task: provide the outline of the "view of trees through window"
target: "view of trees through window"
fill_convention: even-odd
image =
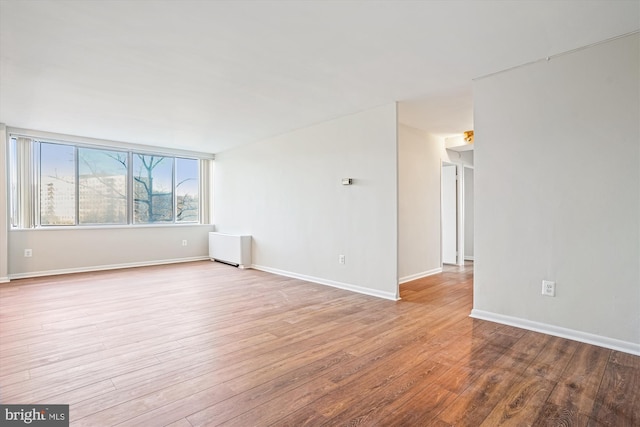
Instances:
[[[176,210],[176,220],[179,222],[189,222],[198,221],[199,215],[199,172],[197,159],[176,158],[176,201],[177,205]]]
[[[129,206],[132,210],[132,221],[139,224],[152,223],[197,222],[199,218],[199,163],[197,159],[179,158],[161,155],[143,154],[132,152],[79,147],[64,144],[41,142],[39,156],[40,225],[128,224]],[[127,188],[133,188],[133,194],[129,197]]]
[[[135,154],[133,159],[134,181],[134,222],[139,223],[147,223],[165,221],[173,221],[173,158],[169,158],[161,156]]]
[[[78,211],[80,224],[127,224],[127,172],[128,156],[126,152],[109,151],[96,149],[78,148],[78,160],[79,202]]]

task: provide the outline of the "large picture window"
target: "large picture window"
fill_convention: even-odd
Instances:
[[[200,159],[148,153],[109,147],[91,147],[78,144],[39,140],[10,136],[11,223],[14,228],[24,228],[58,226],[199,223],[201,210],[200,201]]]

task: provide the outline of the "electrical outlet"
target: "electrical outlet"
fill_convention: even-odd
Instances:
[[[24,252],[24,257],[32,257],[32,249],[25,249]]]
[[[187,246],[187,240],[182,240],[182,246]]]
[[[341,264],[345,264],[346,260],[345,259],[345,255],[341,255],[343,254],[339,255],[339,263]]]
[[[555,289],[556,283],[552,281],[543,280],[542,283],[542,295],[547,296],[555,297]]]

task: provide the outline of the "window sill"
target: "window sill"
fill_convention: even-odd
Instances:
[[[133,229],[156,228],[192,227],[213,227],[213,224],[187,223],[180,224],[172,223],[170,224],[138,224],[104,225],[68,226],[49,226],[33,228],[13,228],[8,231],[13,232],[22,232],[45,231],[71,231],[90,230],[123,229]]]

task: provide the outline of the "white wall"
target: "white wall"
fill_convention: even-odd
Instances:
[[[0,166],[0,196],[0,283],[8,281],[8,231],[7,180],[8,166],[6,132],[6,126],[0,123]]]
[[[398,252],[399,256],[398,267],[400,282],[412,280],[441,271],[440,226],[440,160],[442,141],[429,133],[401,124],[398,129],[399,167],[398,195],[399,199],[399,243]]]
[[[635,34],[599,45],[477,80],[475,84],[475,199],[476,207],[474,316],[515,322],[561,334],[567,334],[640,353],[640,102],[639,35]],[[556,298],[540,296],[542,279],[557,281]]]
[[[204,259],[208,256],[208,232],[213,230],[212,225],[181,225],[177,226],[123,227],[117,228],[82,228],[64,229],[10,230],[9,235],[9,276],[15,278],[83,271]],[[32,249],[33,254],[31,258],[24,258],[24,249]],[[187,240],[187,246],[182,246],[182,240]]]
[[[451,163],[455,163],[461,167],[465,165],[473,167],[474,163],[474,150],[463,151],[459,151],[446,149],[442,145],[440,154],[442,161]]]
[[[245,233],[253,236],[252,258],[255,267],[270,271],[389,298],[397,298],[397,145],[396,104],[391,104],[316,125],[216,155],[214,187],[214,219],[216,231],[228,233]],[[341,178],[354,178],[354,185],[341,186]],[[337,263],[340,253],[347,257],[344,265]]]

